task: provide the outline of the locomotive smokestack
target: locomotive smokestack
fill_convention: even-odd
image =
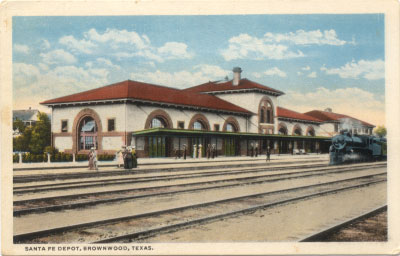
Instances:
[[[232,80],[233,86],[238,86],[240,82],[242,69],[239,67],[234,67],[233,70],[233,82]]]

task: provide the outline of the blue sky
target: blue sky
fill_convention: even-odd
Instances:
[[[352,115],[375,124],[384,124],[384,95],[385,91],[384,68],[384,14],[353,15],[230,15],[208,16],[109,16],[87,17],[13,17],[13,69],[14,109],[29,107],[46,109],[38,105],[39,101],[77,92],[128,79],[148,82],[180,88],[190,87],[211,80],[219,80],[227,76],[231,79],[233,66],[239,66],[244,70],[241,76],[286,92],[280,99],[280,105],[300,112],[330,107],[336,112]]]

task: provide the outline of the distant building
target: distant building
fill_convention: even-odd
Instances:
[[[17,119],[22,121],[23,122],[25,126],[29,126],[36,125],[34,124],[38,121],[38,117],[39,111],[36,109],[32,109],[30,108],[26,110],[13,110],[13,121],[17,120]]]
[[[97,148],[99,152],[113,154],[124,145],[135,145],[137,154],[141,157],[166,157],[178,154],[182,155],[185,149],[188,156],[206,156],[207,148],[214,147],[218,155],[232,156],[237,155],[250,155],[256,151],[263,154],[269,148],[272,153],[290,153],[298,149],[310,152],[327,152],[329,147],[328,137],[334,135],[335,123],[339,124],[338,119],[329,118],[322,114],[314,116],[322,111],[300,113],[279,106],[279,97],[283,92],[241,77],[241,68],[234,68],[233,80],[212,81],[182,90],[173,88],[129,80],[87,91],[42,102],[42,104],[52,108],[52,145],[61,151],[86,154],[91,147]]]
[[[340,131],[345,129],[354,134],[358,134],[362,135],[364,134],[368,135],[372,135],[372,131],[375,126],[366,122],[347,115],[332,112],[332,109],[329,108],[324,111],[315,110],[311,111],[305,113],[306,115],[311,116],[320,120],[324,122],[321,126],[321,133],[325,133],[327,137],[328,136],[333,136],[339,133]]]

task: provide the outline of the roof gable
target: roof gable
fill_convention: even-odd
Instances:
[[[300,120],[315,122],[321,122],[321,120],[312,116],[311,116],[294,111],[285,108],[279,107],[277,107],[277,115],[279,119],[279,117],[286,118]]]
[[[214,93],[226,91],[248,90],[252,90],[256,89],[259,90],[279,96],[284,94],[283,92],[258,83],[252,81],[245,78],[240,80],[239,85],[235,86],[233,85],[232,80],[223,82],[212,82],[212,81],[192,87],[185,89],[185,91],[197,92],[198,93],[203,92]]]
[[[353,117],[343,114],[342,114],[331,112],[317,110],[313,110],[305,113],[304,114],[317,118],[323,121],[341,121],[341,119],[349,118],[360,122],[364,125],[367,126],[371,127],[375,127],[375,126],[371,124]]]
[[[13,120],[17,120],[16,119],[23,121],[36,121],[38,120],[37,115],[39,112],[38,110],[34,109],[31,109],[27,110],[13,110]]]
[[[200,94],[188,91],[136,81],[127,80],[122,82],[109,85],[91,90],[41,102],[41,104],[48,105],[64,103],[83,102],[87,102],[104,100],[123,99],[134,99],[138,100],[182,105],[190,107],[199,107],[217,110],[221,110],[246,114],[253,114],[249,111],[212,95]]]

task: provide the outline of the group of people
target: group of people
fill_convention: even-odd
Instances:
[[[206,158],[208,159],[217,157],[217,150],[215,144],[211,145],[212,144],[208,144],[206,151]],[[203,157],[202,152],[203,148],[201,144],[198,145],[194,144],[193,147],[193,158],[201,158]],[[182,151],[183,159],[186,160],[187,154],[187,147],[184,143]],[[175,159],[177,159],[181,157],[181,152],[177,149],[174,150],[175,155]]]
[[[137,167],[137,157],[135,147],[130,147],[123,146],[121,150],[118,153],[118,158],[117,162],[118,164],[118,168],[122,168],[120,167],[123,166],[123,168],[128,170]]]

